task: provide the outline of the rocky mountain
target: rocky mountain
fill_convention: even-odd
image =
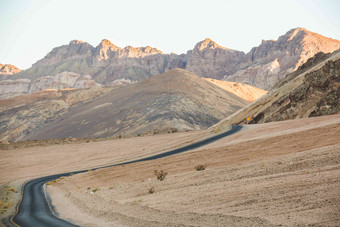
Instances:
[[[221,46],[217,44],[213,41],[209,39],[204,40],[196,44],[193,50],[187,53],[187,59],[186,69],[200,76],[204,77],[220,79],[225,75],[229,75],[234,73],[237,69],[244,56],[244,53],[239,51],[229,49]]]
[[[246,83],[264,89],[269,89],[288,74],[294,71],[311,57],[312,57],[319,52],[330,53],[340,48],[340,41],[325,37],[316,33],[311,32],[303,28],[297,28],[289,31],[284,35],[280,36],[278,40],[263,40],[260,46],[252,48],[250,52],[246,54],[237,71],[232,75],[228,75],[224,77],[227,80]]]
[[[110,83],[118,79],[125,79],[133,81],[139,81],[160,73],[164,72],[167,64],[171,64],[172,61],[169,55],[164,54],[155,48],[149,47],[144,47],[136,48],[129,46],[122,48],[117,47],[109,41],[104,39],[96,48],[85,42],[74,40],[67,45],[55,48],[48,54],[44,58],[33,64],[31,68],[13,76],[13,79],[20,79],[25,78],[33,80],[46,76],[56,75],[65,71],[72,72],[82,75],[90,75],[98,83],[105,85],[110,85]]]
[[[246,54],[242,52],[222,47],[210,39],[206,39],[196,44],[193,50],[189,50],[186,54],[164,54],[160,50],[148,46],[135,48],[130,46],[123,48],[117,47],[108,40],[104,39],[98,46],[94,47],[85,42],[74,40],[67,45],[56,47],[42,59],[35,63],[28,69],[10,76],[2,76],[0,80],[17,80],[15,81],[8,81],[4,84],[0,84],[1,98],[12,97],[15,93],[2,94],[1,91],[7,91],[10,86],[12,90],[18,90],[13,86],[25,87],[43,77],[53,78],[57,75],[63,73],[74,73],[84,76],[98,84],[105,86],[109,86],[117,81],[135,82],[143,80],[175,68],[181,68],[186,69],[202,77],[212,78],[244,83],[267,90],[288,74],[294,71],[310,57],[321,51],[325,53],[332,52],[340,48],[340,41],[325,37],[302,28],[297,28],[289,31],[277,40],[262,41],[260,46],[252,48],[250,52]],[[16,94],[30,93],[32,90],[24,88]],[[52,86],[47,86],[40,89],[46,89]],[[54,84],[54,82],[46,82],[46,84]]]
[[[54,90],[56,98],[48,99],[44,101],[33,101],[26,104],[19,101],[15,105],[14,98],[0,101],[1,106],[7,106],[0,111],[0,138],[13,141],[32,139],[64,138],[73,137],[94,137],[133,136],[149,134],[202,129],[209,127],[248,104],[249,102],[203,79],[188,71],[181,69],[174,69],[140,82],[128,85],[103,93],[84,102],[85,98],[71,106],[65,99],[73,92],[80,92],[84,90],[67,91],[69,95],[62,94]],[[88,90],[97,89],[101,88],[92,88]]]
[[[310,117],[327,115],[339,113],[340,109],[340,51],[329,54],[319,53],[308,60],[305,64],[301,65],[298,69],[276,84],[268,94],[260,98],[243,109],[240,110],[213,127],[215,129],[219,130],[229,125],[234,124],[246,123],[246,118],[250,118],[249,124],[258,123],[262,123]]]
[[[21,70],[15,66],[14,65],[6,64],[0,64],[0,75],[12,75],[16,73],[19,73]]]

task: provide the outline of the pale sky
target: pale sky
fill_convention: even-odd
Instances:
[[[107,39],[117,46],[122,47],[129,45],[137,47],[150,45],[157,48],[165,53],[173,52],[179,54],[193,48],[196,43],[206,38],[210,38],[222,46],[246,52],[260,44],[262,39],[276,39],[292,28],[302,27],[325,36],[340,40],[340,0],[199,0],[54,0],[0,0],[0,64],[12,64],[22,69],[27,69],[38,60],[42,58],[55,47],[67,44],[74,39],[85,41],[96,47],[102,39]]]

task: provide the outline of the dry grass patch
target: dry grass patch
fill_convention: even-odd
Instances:
[[[163,181],[167,175],[168,173],[163,170],[157,171],[159,170],[155,170],[154,173],[159,181]]]
[[[200,165],[202,164],[195,166],[195,168],[197,171],[201,171],[206,169],[206,165]]]

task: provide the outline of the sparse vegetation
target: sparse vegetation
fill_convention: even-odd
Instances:
[[[92,189],[92,193],[93,191],[94,193],[100,190],[100,188],[98,187],[96,187]]]
[[[157,171],[159,170],[155,170],[154,173],[156,176],[158,180],[163,181],[167,175],[168,173],[163,170]]]
[[[155,191],[154,187],[152,187],[148,189],[148,193],[151,194],[153,194]]]
[[[11,187],[7,189],[7,192],[11,192],[18,193],[18,191],[12,187]]]
[[[195,166],[195,168],[198,172],[199,171],[205,170],[206,166],[207,165],[198,164],[200,165]]]

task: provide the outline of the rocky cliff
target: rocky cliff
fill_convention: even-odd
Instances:
[[[19,73],[21,70],[15,66],[14,65],[6,64],[0,64],[0,75],[12,75],[16,73]]]
[[[38,78],[34,80],[27,79],[5,80],[0,81],[0,99],[3,99],[13,97],[20,95],[29,94],[47,89],[51,89],[58,90],[72,88],[80,88],[101,87],[101,85],[93,81],[92,77],[88,75],[82,76],[78,74],[71,72],[63,72],[53,76],[46,76]]]
[[[82,76],[89,75],[96,83],[106,86],[124,80],[133,82],[140,81],[175,68],[181,68],[186,69],[200,76],[244,83],[267,90],[280,80],[303,64],[310,57],[321,51],[327,53],[340,49],[340,41],[325,37],[302,28],[297,28],[289,31],[277,40],[262,41],[260,46],[252,48],[250,52],[246,54],[242,52],[222,47],[210,39],[206,39],[196,44],[193,50],[189,50],[186,54],[165,54],[159,50],[148,46],[135,48],[130,46],[123,48],[117,47],[108,40],[104,39],[98,46],[94,47],[85,42],[74,40],[67,45],[56,47],[42,59],[35,63],[28,69],[10,76],[2,76],[0,80],[7,80],[28,79],[33,83],[43,77],[53,78],[58,74],[65,72],[72,72]],[[22,84],[18,81],[13,82],[20,87],[25,87],[26,80]],[[0,86],[8,86],[8,80],[5,85]],[[2,94],[2,98],[7,96]],[[45,82],[49,84],[54,82]]]

